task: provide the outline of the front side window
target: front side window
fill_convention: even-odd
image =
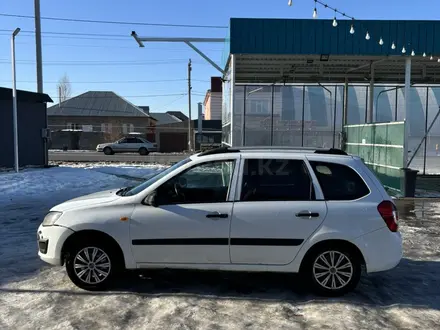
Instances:
[[[304,161],[300,160],[284,159],[246,159],[244,167],[241,196],[241,201],[306,201],[315,199],[313,184]]]
[[[326,200],[334,200],[338,201],[353,200],[361,198],[369,194],[370,191],[366,184],[356,171],[349,167],[341,164],[315,161],[309,161],[316,175]]]
[[[214,203],[227,201],[228,192],[235,165],[235,160],[226,160],[222,161],[217,161],[209,162],[197,165],[184,172],[177,175],[157,189],[158,200],[160,205],[190,203]]]

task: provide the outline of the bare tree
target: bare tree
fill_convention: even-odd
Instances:
[[[64,74],[59,80],[57,86],[57,88],[59,96],[59,101],[60,103],[70,98],[71,94],[71,84],[67,74]]]

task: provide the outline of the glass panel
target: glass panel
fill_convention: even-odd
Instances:
[[[271,146],[272,115],[272,86],[246,86],[245,97],[245,141],[244,145],[249,146]]]
[[[347,122],[350,126],[350,124],[360,124],[365,123],[366,106],[367,94],[367,87],[363,86],[348,86],[348,107]]]
[[[235,86],[234,89],[233,121],[233,137],[232,146],[243,146],[243,130],[244,108],[244,100],[245,86]]]
[[[224,125],[230,122],[231,120],[231,115],[230,102],[231,92],[230,71],[228,71],[225,75],[222,88],[223,92],[222,101],[222,124]]]
[[[396,96],[396,91],[395,87],[391,86],[376,86],[374,90],[373,120],[373,122],[387,122],[394,121],[395,115],[396,99],[395,94]]]
[[[427,138],[426,153],[426,174],[440,174],[440,116],[435,122]],[[440,109],[440,88],[436,87],[428,88],[428,128],[434,120],[436,116]]]
[[[420,87],[418,88],[410,88],[410,103],[407,117],[408,119],[407,123],[408,130],[408,161],[413,156],[416,149],[422,140],[425,134],[426,108],[426,88]],[[423,173],[424,161],[424,142],[410,164],[410,168],[417,170]]]
[[[304,103],[304,141],[303,146],[308,147],[323,147],[325,148],[332,147],[333,143],[333,127],[334,105],[334,91],[328,90],[320,86],[307,86]]]
[[[303,86],[274,86],[273,119],[273,146],[293,146],[302,147],[302,118],[303,96]]]
[[[337,148],[341,148],[341,135],[342,131],[343,111],[344,87],[343,86],[337,86],[336,89],[336,112],[335,133],[334,131],[335,139],[335,143],[334,147]]]

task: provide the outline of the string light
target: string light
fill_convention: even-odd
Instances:
[[[315,0],[315,5],[313,13],[313,18],[316,19],[318,17],[317,10],[316,6],[317,0]]]
[[[314,0],[315,4],[314,5],[313,17],[314,19],[318,18],[317,7],[317,3],[327,9],[334,10],[334,18],[332,22],[333,27],[338,27],[337,15],[339,14],[344,17],[350,18],[351,20],[355,20],[355,18],[325,3],[321,0]],[[349,32],[352,36],[355,32],[354,24],[351,24]],[[394,50],[397,48],[396,43],[392,40],[391,49]],[[365,37],[366,40],[370,40],[371,37],[367,29]],[[384,45],[384,41],[382,37],[380,37],[379,43],[380,47]],[[404,45],[401,50],[402,54],[406,54],[406,49]],[[415,57],[415,52],[413,48],[410,55]],[[288,6],[292,6],[292,0],[288,0]],[[427,57],[426,52],[423,52],[423,57]],[[434,59],[431,54],[430,61]],[[440,63],[440,58],[438,58],[438,62]]]
[[[440,57],[438,60],[439,64],[440,62]]]
[[[332,25],[333,27],[337,27],[338,25],[336,18],[336,12],[337,12],[335,8],[335,14],[334,19]]]

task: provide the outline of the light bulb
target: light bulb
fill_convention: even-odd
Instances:
[[[396,46],[393,40],[391,47],[391,49],[394,49],[392,50],[396,49]]]
[[[315,19],[317,18],[318,14],[317,15],[317,10],[315,7],[313,13],[312,17]]]
[[[423,56],[424,57],[426,57],[426,53],[424,51]]]
[[[332,24],[333,27],[337,27],[338,25],[336,18],[337,17],[335,17]]]
[[[440,57],[438,60],[439,64],[440,62]]]
[[[412,49],[411,56],[415,56],[415,51],[413,50]]]
[[[350,32],[350,34],[354,34],[355,33],[355,29],[354,29],[353,25],[351,25]]]
[[[292,6],[292,0],[289,0],[288,2],[288,6]]]
[[[404,46],[403,45],[402,52],[404,55],[406,52],[406,50]]]
[[[365,37],[366,40],[370,40],[370,36],[368,30]]]
[[[433,56],[431,54],[430,59],[431,60],[433,60]]]
[[[381,47],[384,43],[383,38],[382,40],[382,36],[379,41],[379,45],[381,45]]]

